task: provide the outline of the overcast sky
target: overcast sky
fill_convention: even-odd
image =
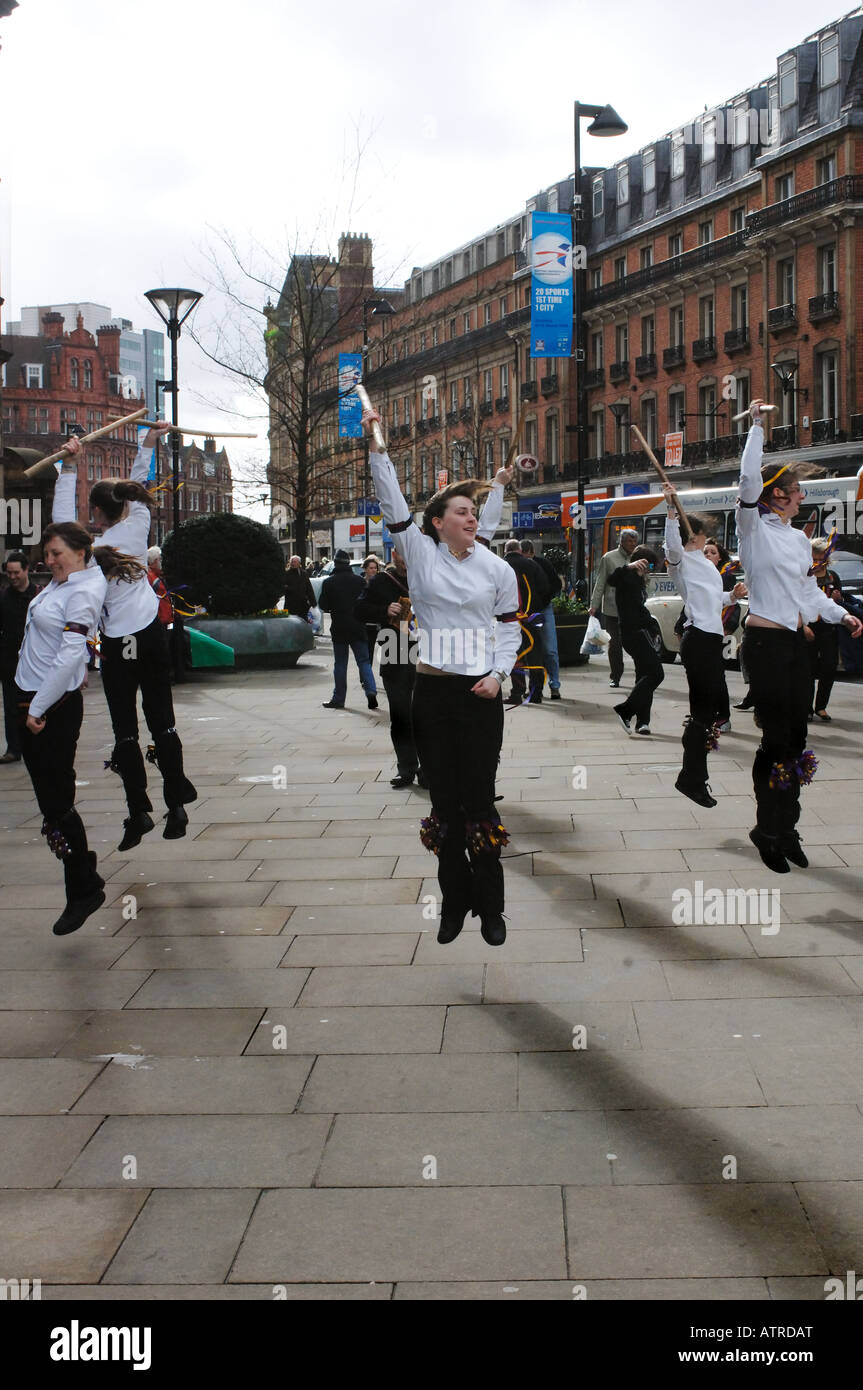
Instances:
[[[572,100],[613,105],[630,127],[626,136],[608,142],[582,138],[583,163],[610,164],[774,72],[777,55],[844,13],[840,0],[792,0],[742,11],[723,3],[580,0],[374,0],[312,4],[283,0],[24,0],[0,26],[4,137],[0,165],[0,282],[6,318],[18,318],[22,305],[83,300],[105,303],[140,327],[160,327],[142,292],[153,286],[181,284],[208,291],[197,313],[199,331],[224,314],[205,249],[223,229],[263,267],[266,254],[282,265],[291,248],[333,251],[340,231],[368,232],[374,241],[377,284],[401,284],[410,271],[522,210],[527,196],[572,171]],[[206,374],[187,336],[180,342],[184,421],[242,429],[190,394],[233,402],[232,390]],[[267,454],[264,420],[256,456]],[[235,444],[232,458],[253,457]]]

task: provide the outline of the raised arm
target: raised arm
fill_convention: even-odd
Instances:
[[[73,435],[68,440],[64,457],[54,465],[58,475],[55,486],[52,507],[52,523],[59,523],[77,520],[76,490],[77,486],[77,467],[81,449],[79,439]]]
[[[665,525],[664,548],[669,566],[678,567],[681,563],[684,554],[681,538],[679,523],[676,516],[668,515]]]
[[[763,490],[761,471],[764,438],[760,409],[763,402],[759,399],[751,403],[752,423],[743,452],[738,490],[737,528],[739,534],[754,530],[759,518],[757,503]]]
[[[500,525],[503,509],[505,489],[512,479],[513,468],[500,468],[495,477],[493,485],[480,512],[477,530],[477,536],[491,542]]]

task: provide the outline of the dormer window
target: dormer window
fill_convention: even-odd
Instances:
[[[785,110],[794,104],[797,98],[797,64],[795,56],[791,55],[779,60],[779,105],[781,110]]]
[[[602,216],[604,205],[604,188],[603,179],[600,174],[599,176],[594,177],[592,185],[592,216],[597,217]]]
[[[642,186],[644,192],[652,191],[655,187],[655,149],[650,149],[643,152],[642,157]]]
[[[684,172],[684,135],[682,131],[672,136],[671,149],[671,178],[681,177]]]
[[[820,45],[820,88],[826,88],[839,81],[839,44],[838,33],[834,32],[822,37]]]
[[[629,202],[629,169],[628,164],[621,164],[617,170],[617,199],[618,207]]]

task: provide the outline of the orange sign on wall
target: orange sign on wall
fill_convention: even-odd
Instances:
[[[673,432],[665,435],[664,442],[665,447],[664,464],[665,468],[683,465],[683,432]]]

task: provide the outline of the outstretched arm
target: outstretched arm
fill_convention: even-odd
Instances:
[[[78,459],[81,453],[81,446],[77,436],[71,436],[68,440],[64,457],[54,465],[58,475],[55,486],[52,507],[52,523],[60,523],[77,520],[77,510],[76,499]]]
[[[499,469],[495,477],[494,482],[480,513],[477,530],[478,537],[491,541],[500,525],[503,509],[505,489],[512,479],[513,473],[513,467]]]
[[[737,521],[738,533],[752,531],[757,524],[758,518],[757,502],[763,490],[761,471],[764,438],[760,407],[764,403],[759,398],[751,403],[752,423],[741,460],[741,471],[738,492],[738,499],[741,504],[738,508]]]

